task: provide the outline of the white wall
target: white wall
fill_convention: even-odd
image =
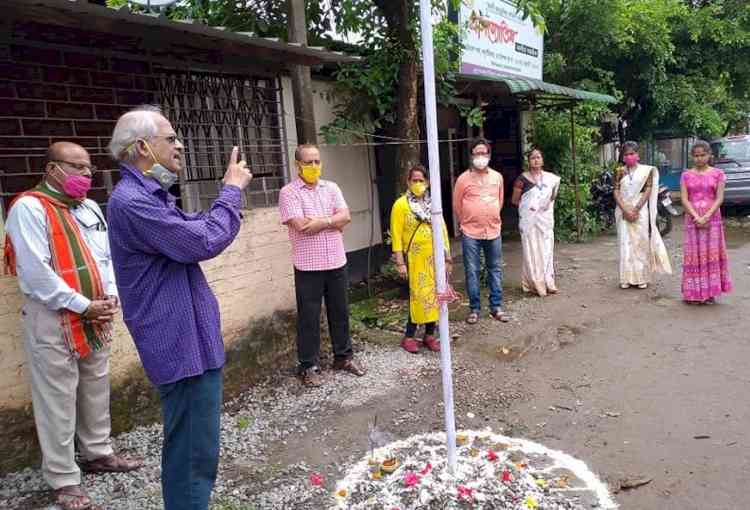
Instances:
[[[374,245],[380,244],[382,240],[377,194],[374,183],[369,177],[370,172],[375,177],[375,159],[373,147],[354,146],[326,145],[321,142],[322,178],[336,182],[340,187],[349,206],[352,218],[352,222],[344,232],[346,252],[351,252],[369,247],[372,226]],[[288,150],[291,175],[296,173],[293,167],[294,157],[294,150],[297,144],[297,140],[295,124],[296,118],[293,101],[291,79],[285,76],[282,81],[284,113],[289,145]],[[331,82],[313,80],[314,105],[316,125],[318,129],[334,120],[334,105],[324,96],[334,87]]]
[[[274,207],[245,210],[240,233],[230,246],[219,256],[201,264],[209,283],[219,302],[221,312],[222,330],[227,348],[243,336],[256,320],[271,316],[275,311],[295,309],[295,297],[291,249],[285,227],[281,226],[278,209]],[[0,410],[27,406],[30,402],[27,361],[23,346],[21,316],[20,312],[23,301],[16,278],[0,275]],[[133,342],[120,316],[116,319],[110,366],[110,371],[115,387],[140,362]],[[0,238],[0,250],[3,243]]]

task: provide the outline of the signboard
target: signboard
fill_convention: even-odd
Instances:
[[[535,27],[530,18],[524,19],[513,3],[505,0],[462,0],[457,19],[462,30],[463,49],[461,54],[460,69],[461,74],[500,76],[508,74],[533,79],[542,80],[543,44],[543,33]]]

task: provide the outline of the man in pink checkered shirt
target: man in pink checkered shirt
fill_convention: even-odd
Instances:
[[[321,383],[319,363],[320,341],[320,319],[321,307],[324,297],[334,354],[333,368],[361,376],[365,374],[365,370],[354,361],[349,326],[347,262],[343,238],[343,230],[351,221],[349,210],[339,187],[333,182],[320,179],[321,168],[320,153],[316,145],[299,145],[295,152],[295,167],[299,175],[281,190],[279,200],[281,222],[288,227],[293,254],[297,308],[297,339],[299,371],[303,384],[318,387]]]

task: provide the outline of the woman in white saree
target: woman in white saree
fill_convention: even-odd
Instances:
[[[619,272],[620,286],[624,289],[635,286],[644,290],[651,281],[651,277],[654,272],[672,274],[671,266],[667,252],[656,224],[659,177],[658,171],[655,167],[639,164],[638,147],[637,142],[625,142],[622,148],[624,165],[616,170],[614,181],[614,197],[618,207],[615,211],[619,246]]]
[[[522,273],[522,287],[525,292],[534,292],[541,296],[557,293],[553,258],[554,246],[554,203],[559,190],[560,177],[543,169],[543,155],[539,149],[533,149],[528,156],[528,171],[521,174],[515,181],[511,202],[519,208],[519,229],[521,234],[523,258]]]

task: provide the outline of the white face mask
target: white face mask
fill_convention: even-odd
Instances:
[[[482,170],[486,168],[488,166],[490,159],[488,156],[477,156],[472,159],[472,165],[477,169]]]

